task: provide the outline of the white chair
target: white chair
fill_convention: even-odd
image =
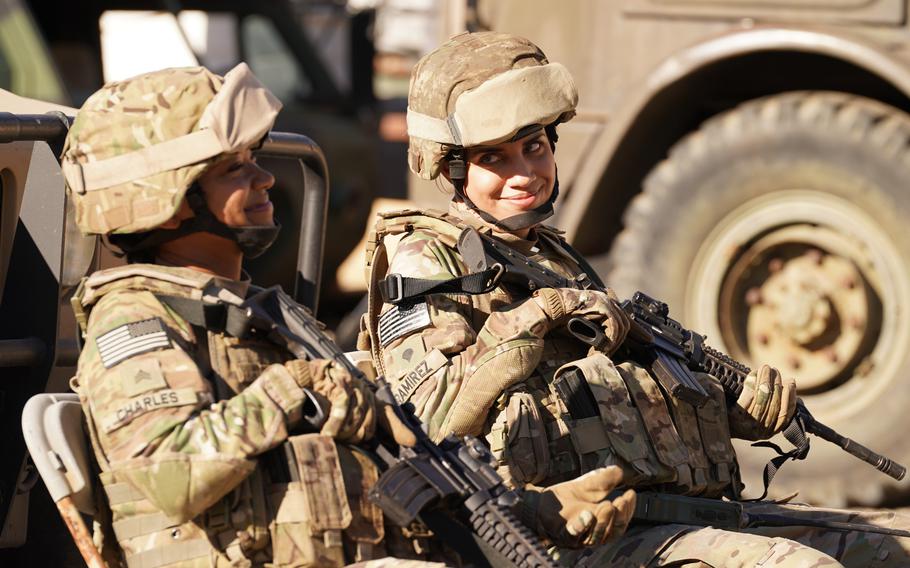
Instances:
[[[91,463],[82,422],[82,411],[77,394],[67,393],[42,393],[34,396],[26,402],[22,415],[22,428],[26,444],[33,461],[88,567],[93,568],[107,568],[80,513],[92,515],[96,512],[93,491]]]

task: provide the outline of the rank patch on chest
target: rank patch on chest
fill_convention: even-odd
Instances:
[[[421,302],[411,305],[400,305],[394,306],[381,315],[379,319],[378,333],[381,346],[384,347],[394,340],[410,332],[429,326],[431,322],[427,302]]]
[[[159,318],[151,318],[142,321],[125,324],[114,329],[96,338],[96,343],[102,363],[105,368],[109,368],[131,357],[147,352],[171,347],[171,342],[167,335],[164,325]]]

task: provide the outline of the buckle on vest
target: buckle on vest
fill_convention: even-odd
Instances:
[[[403,300],[403,279],[401,274],[394,273],[388,275],[383,281],[383,294],[384,300],[388,303],[395,304]]]

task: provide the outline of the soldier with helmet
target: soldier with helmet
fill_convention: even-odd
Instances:
[[[94,273],[81,283],[73,301],[85,340],[72,387],[80,396],[110,515],[113,540],[105,541],[108,558],[134,568],[236,566],[339,566],[360,560],[372,567],[410,559],[445,558],[440,542],[386,526],[381,510],[365,496],[379,474],[373,461],[352,446],[372,437],[379,425],[399,444],[414,444],[414,435],[397,420],[389,407],[376,401],[369,386],[330,360],[296,360],[288,350],[261,337],[233,332],[223,318],[201,316],[209,306],[238,305],[256,290],[241,270],[242,260],[265,252],[278,231],[268,193],[275,178],[257,164],[254,151],[271,128],[281,105],[242,63],[222,77],[202,68],[166,69],[106,85],[87,100],[69,130],[61,165],[81,231],[104,236],[130,260],[127,265]],[[537,493],[545,523],[554,530],[579,533],[614,515],[609,507],[589,512],[618,482],[617,471],[602,470],[585,479]],[[299,434],[307,401],[323,406],[327,418],[319,434]],[[280,445],[289,444],[296,459],[288,460]]]
[[[433,436],[472,434],[484,437],[497,459],[500,473],[516,487],[550,486],[608,465],[622,469],[621,487],[739,501],[742,487],[731,439],[764,440],[781,431],[793,416],[797,399],[795,384],[767,365],[750,375],[739,399],[729,405],[720,384],[707,374],[694,377],[709,394],[709,402],[698,408],[667,394],[641,364],[610,359],[629,333],[643,333],[631,324],[611,291],[546,288],[535,289],[474,270],[459,249],[458,241],[467,230],[485,234],[515,253],[567,278],[598,276],[556,229],[542,224],[552,214],[559,187],[554,157],[558,124],[574,117],[579,95],[570,73],[526,39],[509,34],[484,32],[459,34],[423,58],[412,71],[407,112],[410,169],[424,179],[445,178],[454,188],[449,211],[399,211],[382,214],[368,243],[367,262],[370,299],[358,346],[372,351],[375,367],[389,379],[399,403],[410,402]],[[760,566],[898,566],[910,563],[908,540],[858,531],[839,532],[802,526],[795,520],[792,527],[734,532],[675,523],[633,527],[623,536],[601,534],[582,543],[613,542],[581,553],[564,551],[563,560],[610,566],[663,565]],[[910,526],[906,518],[895,513],[864,514],[757,503],[795,519],[861,520],[893,526]],[[579,375],[596,403],[595,416],[579,418],[572,413],[560,385],[577,384]],[[605,341],[595,350],[565,332],[568,319],[578,315],[601,325]],[[525,492],[526,511],[536,510],[537,493]]]

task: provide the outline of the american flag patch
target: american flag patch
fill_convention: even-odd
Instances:
[[[384,347],[394,340],[410,332],[429,326],[431,322],[428,305],[425,301],[411,305],[403,304],[394,306],[380,316],[378,324],[378,333],[381,346]]]
[[[158,317],[122,325],[96,338],[96,343],[104,368],[110,368],[124,360],[143,353],[158,349],[169,348],[171,344],[162,322]]]

